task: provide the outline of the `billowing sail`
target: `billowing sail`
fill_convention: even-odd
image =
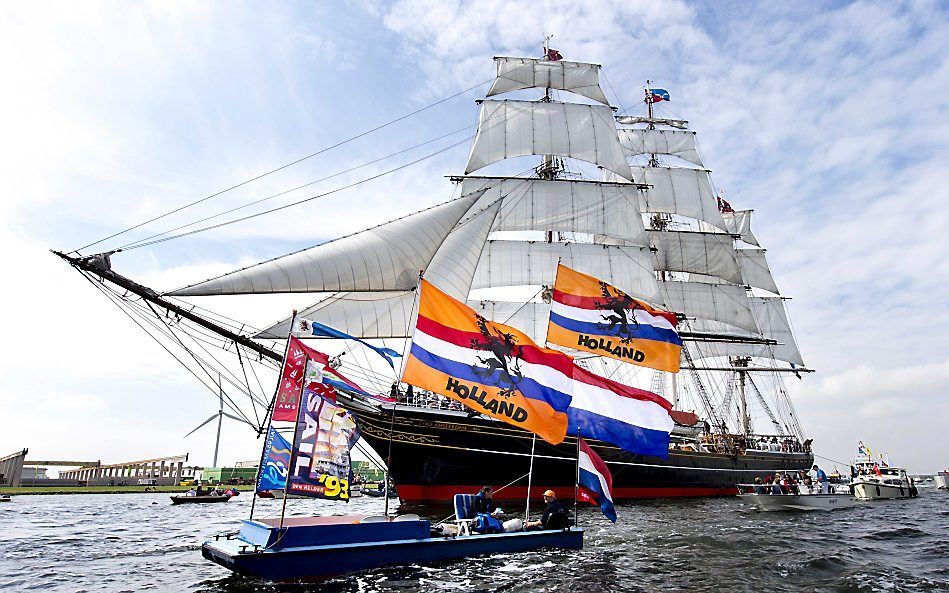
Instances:
[[[631,167],[634,182],[650,186],[641,193],[641,209],[646,212],[677,214],[697,219],[722,230],[728,230],[718,209],[715,197],[707,171],[698,169],[658,167]]]
[[[416,287],[419,271],[427,268],[438,249],[459,220],[479,198],[475,193],[366,230],[171,292],[172,296],[190,296],[303,292],[372,291],[408,290]]]
[[[503,159],[528,155],[554,155],[578,159],[598,165],[626,179],[631,179],[630,170],[615,130],[611,110],[608,106],[550,102],[501,101],[487,100],[482,103],[477,132],[465,170],[466,174]]]
[[[415,298],[415,291],[391,291],[387,292],[347,292],[334,294],[299,312],[298,317],[312,320],[364,339],[381,338],[404,338],[410,335],[410,320]],[[256,334],[257,338],[279,339],[286,338],[289,332],[291,319],[288,317]]]
[[[425,278],[446,293],[459,300],[466,299],[471,288],[472,282],[493,223],[498,213],[501,202],[495,201],[478,212],[475,216],[460,223],[448,236],[439,248],[425,273]]]
[[[742,284],[742,277],[731,237],[722,233],[706,233],[683,231],[665,231],[649,230],[650,246],[655,247],[654,258],[655,269],[661,271],[679,271],[714,276],[736,284]]]
[[[743,286],[728,284],[707,284],[699,282],[662,282],[660,286],[667,309],[682,313],[689,317],[719,321],[757,334],[758,329],[751,311],[749,299]]]
[[[765,256],[765,250],[759,249],[737,249],[736,253],[743,280],[746,285],[764,289],[776,294],[780,293],[779,292],[772,275]]]
[[[484,190],[482,197],[471,210],[476,210],[483,204],[491,204],[503,198],[498,215],[492,230],[505,231],[553,231],[587,233],[619,239],[634,245],[646,245],[636,186],[592,181],[550,180],[515,178],[468,177],[462,181],[462,195],[470,195]]]
[[[489,97],[511,91],[532,88],[547,88],[573,92],[604,104],[609,104],[599,84],[600,65],[566,61],[550,61],[543,59],[508,57],[495,57],[497,68],[497,78],[487,93]]]
[[[691,329],[698,332],[723,333],[747,337],[761,337],[777,341],[775,345],[761,344],[745,344],[729,342],[696,342],[692,350],[693,357],[697,359],[732,356],[750,356],[780,360],[802,366],[804,362],[791,329],[782,297],[751,297],[750,301],[752,313],[760,330],[760,334],[736,330],[722,323],[708,320],[698,320],[690,322]]]
[[[635,156],[647,154],[662,154],[675,156],[699,166],[705,167],[698,152],[695,140],[695,132],[691,131],[651,129],[619,129],[618,132],[621,144],[627,156]]]
[[[488,244],[474,278],[472,289],[481,288],[528,285],[554,285],[558,258],[565,266],[602,279],[619,288],[628,294],[655,303],[660,302],[659,290],[652,263],[651,252],[646,248],[578,243],[507,241],[491,240]]]
[[[536,342],[542,345],[546,340],[550,305],[542,302],[510,302],[490,300],[469,300],[467,305],[478,313],[488,319],[518,328]]]

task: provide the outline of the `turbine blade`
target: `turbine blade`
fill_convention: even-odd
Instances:
[[[215,413],[210,417],[184,436],[183,438],[186,438],[198,430],[212,421],[218,418],[219,413]]]

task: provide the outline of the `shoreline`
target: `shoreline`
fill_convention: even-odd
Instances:
[[[183,493],[188,491],[189,487],[175,486],[157,486],[132,485],[128,486],[107,486],[47,487],[38,486],[22,487],[0,487],[0,494],[6,494],[12,496],[37,495],[92,494],[133,494],[156,493]],[[224,488],[234,488],[241,492],[249,492],[253,490],[253,485],[231,486],[225,485]]]

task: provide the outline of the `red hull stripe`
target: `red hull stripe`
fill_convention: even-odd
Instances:
[[[737,488],[733,487],[714,488],[707,487],[613,487],[613,502],[628,499],[672,498],[723,496],[731,496],[737,494]],[[399,484],[396,488],[401,499],[406,502],[442,502],[450,504],[455,494],[464,493],[476,493],[482,485],[434,486]],[[553,490],[559,499],[573,501],[575,488],[558,486],[551,487],[538,485],[531,488],[532,499],[540,500],[544,491],[548,489]],[[493,500],[507,500],[511,501],[526,500],[527,486],[510,486],[494,493]]]

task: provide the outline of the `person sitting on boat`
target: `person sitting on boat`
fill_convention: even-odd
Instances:
[[[492,487],[487,485],[482,487],[472,500],[472,510],[475,520],[472,530],[478,533],[501,533],[503,530],[503,523],[496,517],[500,514],[501,510],[495,507],[492,500],[493,494]]]
[[[754,482],[754,494],[765,494],[766,492],[765,488],[760,477],[755,477]]]
[[[820,486],[820,490],[823,495],[829,493],[829,482],[826,473],[815,464],[811,469],[815,472],[816,480]]]
[[[525,529],[532,530],[540,529],[547,530],[566,529],[569,525],[570,519],[569,512],[560,501],[557,500],[555,494],[552,490],[548,490],[543,493],[544,501],[547,505],[539,521],[528,521],[525,525]]]
[[[778,495],[783,494],[783,490],[781,486],[781,481],[780,474],[776,473],[772,481],[771,485],[771,489],[770,493]]]
[[[197,496],[197,494],[194,488],[191,488],[184,496],[193,497]]]
[[[493,496],[493,491],[491,486],[485,484],[474,497],[472,501],[472,510],[475,514],[480,513],[491,514],[496,510],[492,500]]]

